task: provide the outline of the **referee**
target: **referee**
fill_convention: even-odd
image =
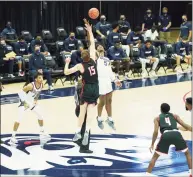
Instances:
[[[75,142],[78,146],[79,144],[80,149],[79,152],[82,153],[93,153],[93,151],[89,150],[90,140],[90,132],[89,130],[89,135],[88,144],[84,146],[83,144],[82,146],[82,140],[84,136],[84,133],[86,129],[86,123],[87,115],[86,113],[85,117],[81,130],[81,136],[82,138]],[[74,95],[76,106],[75,113],[77,117],[79,117],[80,109],[80,102],[79,104],[81,89],[82,87],[80,83],[78,83],[75,87],[75,95]]]

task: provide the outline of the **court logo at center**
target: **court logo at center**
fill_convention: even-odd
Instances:
[[[95,152],[92,154],[83,154],[79,153],[79,148],[72,141],[73,135],[65,134],[56,134],[52,135],[52,139],[45,144],[39,142],[37,135],[18,135],[17,138],[19,141],[18,147],[11,147],[8,143],[10,135],[2,135],[2,140],[6,142],[1,145],[1,174],[12,175],[42,175],[62,177],[91,177],[105,177],[117,175],[123,175],[131,176],[142,175],[146,170],[152,154],[151,155],[148,148],[151,143],[151,138],[128,135],[95,135],[91,136],[91,140],[90,149]],[[186,163],[186,159],[182,153],[176,153],[171,148],[170,155],[159,159],[158,163],[167,166],[167,171],[155,168],[154,173],[157,175],[165,175],[166,171],[173,174],[178,172],[182,173],[187,171]],[[187,142],[190,148],[191,146],[191,142]],[[174,168],[177,163],[179,168]]]

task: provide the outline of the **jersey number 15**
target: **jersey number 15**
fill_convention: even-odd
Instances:
[[[92,76],[96,74],[96,72],[94,66],[89,66],[91,67],[88,67],[90,74],[90,76]]]

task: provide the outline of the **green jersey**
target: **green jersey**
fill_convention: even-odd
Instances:
[[[166,130],[171,130],[176,129],[177,131],[177,121],[172,113],[166,113],[168,114],[163,113],[159,115],[159,120],[160,132],[162,133]]]

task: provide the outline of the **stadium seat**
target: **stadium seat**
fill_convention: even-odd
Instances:
[[[56,55],[56,43],[54,41],[52,34],[49,30],[44,29],[43,31],[42,29],[42,38],[45,44],[48,48],[48,52],[49,51],[51,55]]]
[[[86,40],[87,35],[86,30],[85,31],[84,27],[78,26],[76,28],[76,38],[81,41],[84,46],[86,47],[87,45],[87,38]]]
[[[58,27],[57,30],[57,40],[60,41],[64,41],[68,36],[67,32],[66,31],[63,27]]]

